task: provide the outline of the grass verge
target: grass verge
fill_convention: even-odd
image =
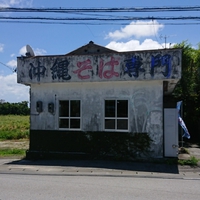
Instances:
[[[182,160],[178,160],[178,164],[183,165],[189,165],[194,167],[197,166],[198,161],[200,160],[195,157],[193,155],[190,159]]]
[[[153,161],[154,163],[158,163],[170,165],[182,165],[180,166],[188,165],[192,167],[196,167],[197,166],[199,161],[200,161],[200,159],[197,159],[197,158],[193,156],[191,157],[190,158],[185,160],[176,158],[171,158],[163,159],[162,161],[162,159],[158,161]]]
[[[25,154],[26,150],[22,149],[0,149],[0,157],[11,157],[15,156],[20,157],[25,157]]]

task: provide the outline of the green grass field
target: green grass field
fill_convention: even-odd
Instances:
[[[29,122],[30,117],[28,116],[10,115],[0,115],[0,140],[10,140],[23,139],[27,139],[29,138],[29,134],[30,120]]]
[[[30,117],[29,116],[11,115],[0,115],[0,158],[9,157],[13,157],[11,156],[18,157],[24,157],[25,155],[25,151],[26,151],[22,145],[14,146],[14,141],[16,144],[17,142],[18,141],[23,141],[28,143],[29,137],[30,120],[29,122]],[[2,142],[5,141],[11,145],[7,145],[7,147],[4,147],[1,142]],[[9,142],[9,141],[13,141],[13,142]]]

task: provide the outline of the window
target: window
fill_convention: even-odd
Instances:
[[[114,130],[127,131],[128,129],[128,100],[105,100],[105,120],[104,122],[105,130]]]
[[[80,111],[80,100],[64,100],[59,102],[59,128],[64,129],[80,129],[81,114]]]

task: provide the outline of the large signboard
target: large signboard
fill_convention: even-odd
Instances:
[[[82,81],[86,82],[101,81],[114,81],[147,80],[177,79],[181,79],[181,68],[182,54],[181,49],[166,49],[162,50],[133,52],[126,52],[120,53],[74,56],[47,56],[25,57],[17,57],[17,67],[18,83],[30,84],[33,83],[68,82],[78,82]]]

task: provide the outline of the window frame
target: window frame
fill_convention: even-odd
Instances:
[[[60,99],[58,102],[59,109],[58,110],[58,129],[61,130],[75,130],[73,131],[81,130],[82,126],[82,103],[80,99]],[[81,116],[76,117],[76,116],[74,117],[70,116],[71,108],[71,101],[79,101],[80,105],[80,111],[79,109],[80,115]],[[63,101],[69,101],[69,115],[68,117],[64,116],[60,116],[60,102],[62,102]],[[71,123],[70,124],[71,119],[79,119],[80,121],[80,128],[72,128],[70,127]],[[60,119],[68,119],[69,121],[69,128],[64,128],[60,127]]]
[[[104,111],[103,126],[103,130],[109,132],[107,131],[122,132],[129,132],[129,117],[130,117],[129,110],[129,101],[128,99],[114,98],[107,98],[105,99],[104,100]],[[127,101],[127,114],[128,116],[126,117],[117,117],[117,101]],[[105,112],[106,106],[106,101],[115,101],[115,116],[113,117],[107,117],[105,116],[106,114],[106,110]],[[105,120],[107,119],[114,119],[115,121],[115,128],[113,129],[106,129],[105,124]],[[118,129],[117,126],[117,120],[127,120],[127,129]]]

